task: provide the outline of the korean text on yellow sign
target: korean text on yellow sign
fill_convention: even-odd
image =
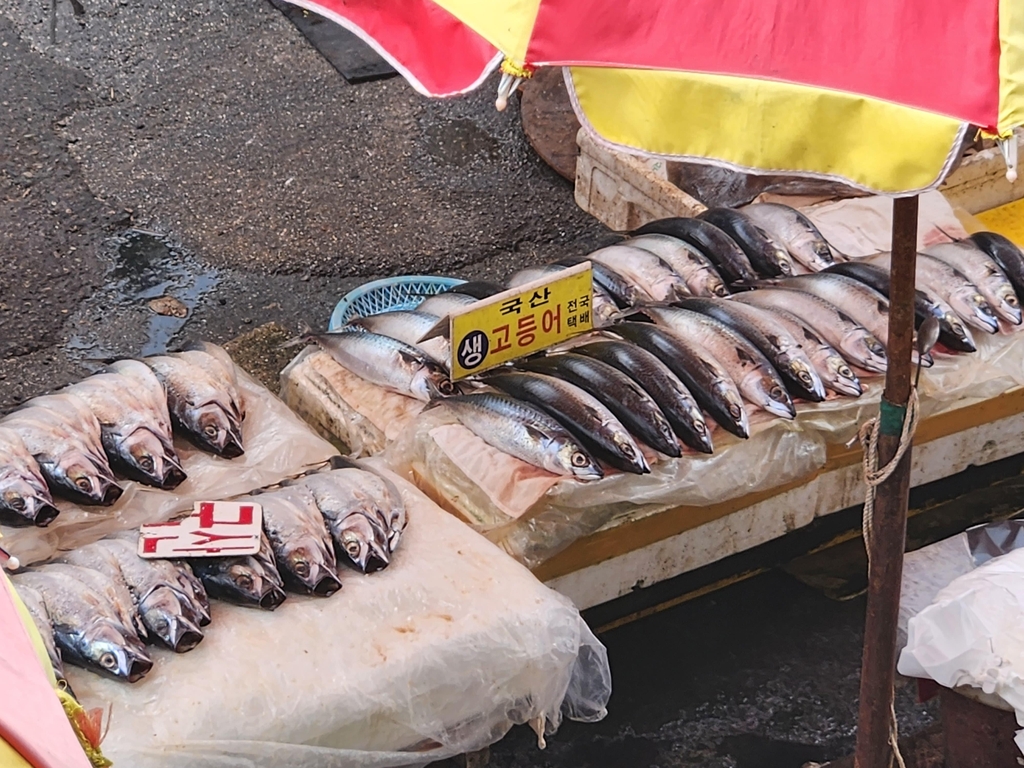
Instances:
[[[452,379],[459,379],[536,352],[592,329],[592,276],[590,264],[586,262],[554,275],[505,292],[469,306],[461,313],[451,315]]]

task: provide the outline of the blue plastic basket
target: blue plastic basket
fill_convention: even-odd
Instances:
[[[332,313],[328,330],[333,332],[340,328],[351,319],[391,311],[413,309],[424,299],[467,281],[455,278],[431,276],[402,276],[369,282],[349,292],[338,303]]]

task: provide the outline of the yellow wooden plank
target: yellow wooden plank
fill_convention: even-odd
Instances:
[[[819,474],[861,463],[861,450],[858,444],[848,448],[842,445],[829,446],[825,467],[808,476],[776,487],[708,506],[680,506],[649,516],[625,521],[619,525],[599,531],[576,541],[566,549],[532,570],[543,582],[642,548],[718,519],[807,483]],[[925,419],[919,424],[914,442],[919,445],[979,426],[992,423],[1024,412],[1024,388],[1015,388],[998,396],[962,408]]]
[[[976,214],[976,218],[980,220],[989,230],[1003,235],[1013,241],[1020,247],[1024,248],[1024,198],[993,209]]]

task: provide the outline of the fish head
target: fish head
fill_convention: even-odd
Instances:
[[[645,474],[650,472],[650,467],[645,457],[629,433],[624,430],[615,429],[612,434],[612,440],[623,457],[639,472]]]
[[[112,475],[103,468],[98,468],[91,459],[77,451],[68,451],[59,457],[54,473],[66,495],[81,503],[108,506],[114,504],[124,491],[115,481]]]
[[[841,338],[840,349],[846,357],[856,362],[859,367],[875,372],[885,372],[888,364],[887,354],[884,345],[871,333],[861,329],[852,331]]]
[[[203,638],[203,633],[199,627],[197,609],[181,594],[169,586],[157,586],[139,604],[139,611],[148,630],[176,652],[186,652],[195,647]]]
[[[949,298],[951,307],[969,324],[992,335],[998,332],[998,320],[994,309],[981,294],[971,288],[953,293]]]
[[[825,400],[826,395],[823,383],[809,361],[790,358],[788,365],[789,371],[791,374],[811,397],[821,401]]]
[[[291,575],[310,593],[320,596],[329,596],[338,590],[341,585],[334,570],[328,561],[328,555],[321,542],[310,535],[287,540],[286,545],[287,549],[283,554],[285,572]]]
[[[418,399],[429,402],[431,400],[459,394],[459,388],[450,378],[448,373],[438,364],[429,361],[420,368],[413,377],[411,387],[412,392]]]
[[[347,516],[337,527],[336,540],[345,559],[363,573],[368,573],[384,567],[390,563],[390,548],[385,539],[382,546],[382,539],[367,515],[356,512]]]
[[[710,275],[705,282],[705,289],[710,295],[721,298],[728,297],[730,293],[723,280],[718,275]]]
[[[602,479],[605,473],[593,458],[578,445],[574,442],[567,441],[557,449],[556,462],[560,470],[567,471],[580,480],[586,481]]]
[[[190,408],[186,411],[188,422],[185,426],[191,435],[198,443],[200,447],[224,458],[232,459],[241,456],[244,452],[240,427],[221,405],[211,402],[195,408]]]
[[[147,674],[152,667],[153,663],[141,642],[121,626],[108,619],[98,619],[85,628],[78,638],[75,649],[85,663],[111,676],[135,682]]]
[[[729,416],[735,426],[742,432],[744,437],[749,437],[749,419],[741,398],[731,382],[717,382],[714,387],[715,392],[719,400],[724,402]]]
[[[6,478],[0,477],[0,522],[14,526],[32,525],[44,527],[54,520],[59,513],[45,489],[39,489],[25,478],[16,475]]]
[[[859,397],[863,393],[863,389],[859,379],[843,358],[837,354],[830,354],[825,362],[830,374],[830,378],[835,389],[842,394],[855,397]]]
[[[122,459],[126,466],[124,471],[134,479],[164,489],[173,489],[185,479],[185,474],[175,457],[168,456],[163,442],[152,432],[147,429],[138,429],[122,441]]]
[[[999,300],[999,304],[997,308],[998,313],[1006,320],[1015,325],[1020,325],[1022,321],[1021,309],[1019,300],[1011,285],[1002,281],[996,288],[996,294]]]
[[[822,239],[814,238],[811,243],[811,249],[814,254],[816,261],[826,267],[835,263],[835,259],[831,248],[827,242]]]
[[[594,327],[604,327],[612,324],[619,311],[613,300],[605,294],[595,292],[592,294],[593,320]]]
[[[247,603],[261,604],[265,596],[278,586],[266,580],[259,563],[249,561],[248,557],[239,562],[232,562],[212,577],[215,584],[224,592]]]
[[[962,346],[960,351],[973,352],[977,349],[975,341],[969,330],[964,324],[956,313],[952,311],[945,311],[940,318],[940,328],[944,325],[946,331],[950,333],[957,338]]]
[[[765,399],[762,406],[766,411],[781,418],[790,419],[794,418],[796,414],[795,408],[790,397],[783,386],[776,382],[765,380],[761,388]]]

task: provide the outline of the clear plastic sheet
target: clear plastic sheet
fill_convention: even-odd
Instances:
[[[189,478],[172,492],[156,489],[133,482],[123,481],[125,492],[113,507],[82,507],[66,501],[57,502],[61,513],[48,528],[2,528],[4,547],[26,565],[47,559],[57,551],[70,549],[96,540],[116,531],[135,528],[144,523],[161,522],[191,508],[196,500],[225,498],[278,482],[324,462],[338,452],[329,443],[318,436],[279,399],[238,368],[239,388],[248,408],[243,426],[244,455],[235,459],[223,459],[198,450],[180,438],[175,437],[175,446]]]
[[[961,533],[906,554],[904,563],[898,626],[898,648],[906,646],[908,622],[932,603],[940,592],[957,578],[992,560],[1024,547],[1024,520],[1011,519],[973,526]]]
[[[155,649],[155,668],[143,681],[130,685],[69,669],[70,682],[87,707],[111,707],[111,728],[102,747],[116,765],[158,768],[392,768],[422,765],[460,753],[479,750],[499,739],[512,725],[530,722],[542,734],[555,732],[563,716],[590,722],[603,718],[612,686],[606,653],[569,600],[538,582],[527,570],[437,506],[407,482],[393,475],[407,505],[409,527],[390,567],[370,576],[344,571],[342,592],[328,599],[293,596],[272,614],[215,602],[206,640],[184,656]]]
[[[810,474],[825,463],[825,443],[820,437],[803,429],[798,422],[775,420],[758,423],[750,440],[735,440],[721,431],[715,432],[719,446],[712,455],[687,455],[679,459],[662,458],[646,476],[610,472],[603,480],[585,483],[566,478],[557,480],[538,496],[534,485],[516,482],[520,475],[536,473],[530,466],[512,457],[493,450],[486,478],[471,479],[464,470],[477,459],[482,442],[465,427],[457,427],[463,438],[460,444],[440,446],[435,438],[435,429],[454,420],[442,408],[423,413],[412,429],[391,445],[381,458],[401,471],[410,473],[431,496],[439,499],[518,560],[532,569],[578,539],[620,517],[651,514],[680,505],[702,506],[789,482]],[[529,509],[517,517],[509,516],[493,502],[497,487],[533,494],[525,500]]]
[[[1011,707],[1015,712],[1018,724],[1024,727],[1024,549],[1015,549],[1004,555],[993,558],[955,578],[938,592],[930,603],[909,620],[907,642],[899,658],[898,669],[903,675],[931,679],[948,688],[967,689],[976,698],[987,698],[994,705]],[[957,564],[964,565],[965,559],[973,565],[969,550],[964,545],[956,557]],[[1024,753],[1024,730],[1019,730],[1015,739],[1017,745]],[[942,564],[938,570],[951,573],[953,569]],[[958,538],[963,545],[967,537],[962,533]]]

